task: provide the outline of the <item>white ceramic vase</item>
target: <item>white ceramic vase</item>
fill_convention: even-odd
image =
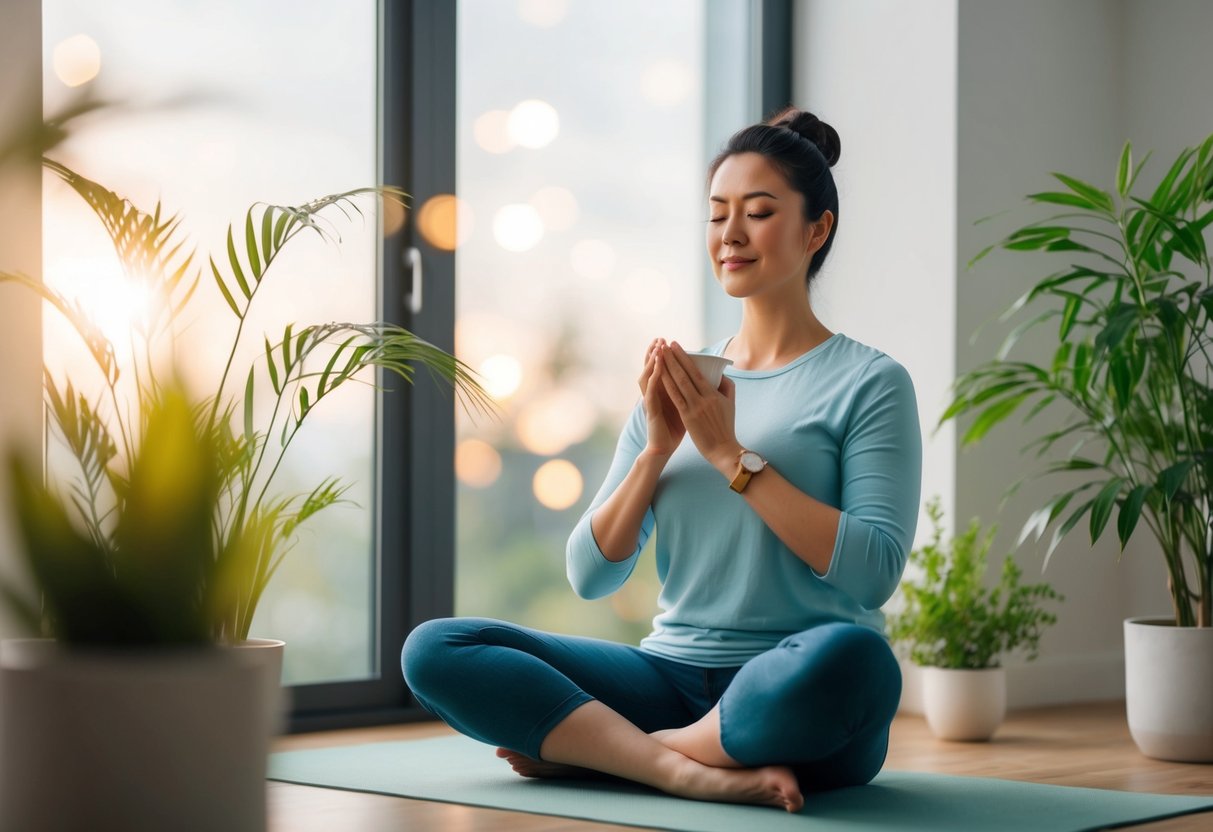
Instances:
[[[67,650],[54,641],[25,639],[0,642],[0,828],[3,832],[88,830],[265,832],[266,822],[265,780],[269,735],[265,668],[248,651],[209,647],[181,649],[127,651]]]
[[[1124,623],[1127,720],[1131,734],[1141,753],[1157,759],[1185,762],[1213,762],[1213,628],[1175,627],[1173,618],[1129,618]]]
[[[984,741],[990,739],[1005,717],[1006,707],[1006,681],[1005,670],[999,667],[976,670],[922,667],[923,703],[925,717],[932,732],[941,739],[960,741]]]

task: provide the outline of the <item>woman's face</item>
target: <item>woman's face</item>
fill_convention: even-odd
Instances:
[[[741,153],[725,158],[713,176],[709,193],[706,241],[715,276],[730,296],[743,298],[772,293],[805,293],[804,281],[811,258],[825,241],[833,217],[827,211],[815,224],[804,219],[804,200],[759,153]],[[747,262],[732,264],[725,261],[735,257]]]

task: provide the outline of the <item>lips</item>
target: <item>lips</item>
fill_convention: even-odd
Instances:
[[[755,262],[754,260],[739,258],[727,258],[722,261],[723,268],[730,271],[737,270]]]

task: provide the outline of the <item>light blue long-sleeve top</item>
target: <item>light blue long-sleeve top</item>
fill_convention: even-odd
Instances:
[[[619,439],[613,462],[599,491],[571,533],[566,550],[567,573],[574,590],[584,598],[600,598],[617,590],[631,574],[644,544],[654,531],[657,573],[662,585],[652,633],[641,641],[641,648],[674,660],[706,667],[736,666],[775,646],[782,638],[828,621],[854,622],[884,633],[884,617],[879,609],[897,587],[914,537],[920,497],[922,443],[913,384],[907,371],[885,353],[837,333],[787,365],[772,370],[725,370],[736,386],[736,434],[740,444],[756,452],[803,493],[841,511],[832,558],[826,574],[820,574],[793,553],[705,459],[686,435],[662,472],[631,556],[619,563],[606,560],[592,533],[590,517],[624,479],[646,444],[647,426],[642,401],[637,403]],[[705,351],[721,355],[727,338]]]

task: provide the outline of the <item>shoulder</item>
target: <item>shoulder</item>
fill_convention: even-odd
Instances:
[[[913,385],[911,377],[906,368],[890,355],[877,348],[840,334],[836,355],[838,364],[851,377],[853,397],[857,398],[894,391],[913,396]]]

